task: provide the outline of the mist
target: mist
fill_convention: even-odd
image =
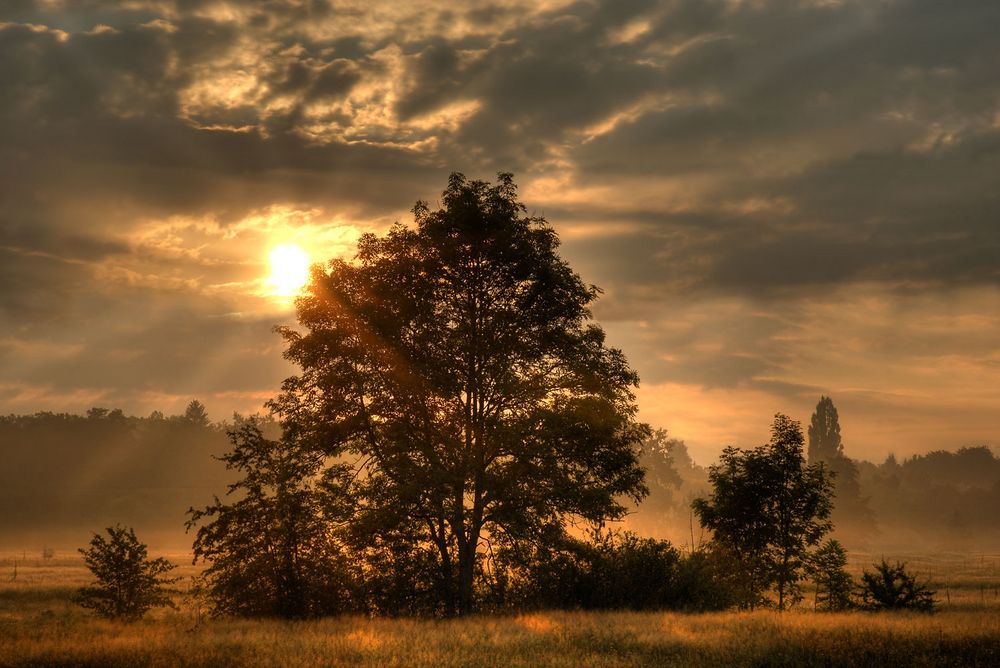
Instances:
[[[46,547],[65,553],[85,543],[93,532],[117,523],[134,526],[157,550],[184,551],[190,549],[192,537],[185,532],[186,511],[224,495],[233,477],[216,458],[230,447],[227,432],[233,421],[210,422],[205,413],[165,416],[158,412],[146,417],[126,416],[122,411],[94,408],[85,415],[46,412],[0,417],[0,513],[5,518],[0,527],[0,551],[34,553]],[[878,463],[853,459],[858,470],[862,513],[834,502],[835,537],[856,550],[983,552],[1000,548],[1000,459],[988,445],[934,451],[901,459],[891,456]],[[650,493],[617,527],[689,548],[709,540],[691,512],[691,501],[709,492],[708,467],[693,460],[684,441],[659,428],[643,445],[641,459]]]

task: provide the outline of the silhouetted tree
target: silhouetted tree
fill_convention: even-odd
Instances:
[[[936,604],[934,597],[935,592],[931,590],[924,584],[917,581],[916,577],[907,572],[904,563],[898,562],[893,565],[882,559],[880,564],[875,564],[875,572],[864,571],[861,580],[861,606],[869,610],[908,609],[927,612],[933,611]]]
[[[87,410],[86,415],[88,419],[99,420],[105,418],[108,414],[110,412],[109,409],[101,407],[93,407]]]
[[[646,483],[652,493],[655,489],[668,496],[682,485],[683,480],[675,465],[674,460],[679,451],[686,460],[684,464],[689,466],[691,462],[683,442],[670,438],[666,429],[656,429],[641,445],[640,460],[646,472]]]
[[[561,525],[571,514],[592,522],[624,515],[627,496],[637,500],[646,494],[636,448],[649,430],[635,421],[634,387],[639,380],[619,350],[605,346],[603,330],[591,321],[589,307],[600,291],[585,284],[557,254],[557,235],[543,219],[527,216],[510,174],[500,174],[496,184],[469,180],[452,173],[439,211],[417,202],[413,230],[397,224],[385,236],[363,235],[354,262],[336,260],[314,270],[308,293],[296,303],[303,332],[283,327],[288,359],[302,367],[301,375],[288,379],[272,407],[328,455],[353,455],[360,463],[350,488],[358,508],[353,524],[361,544],[394,534],[434,548],[446,612],[466,613],[474,608],[474,583],[486,542],[535,541],[546,525]]]
[[[813,464],[824,462],[835,477],[833,518],[839,527],[849,526],[853,529],[862,533],[870,532],[874,527],[874,515],[869,507],[868,499],[862,496],[859,470],[856,464],[844,454],[839,416],[831,398],[822,395],[812,416],[808,432],[808,463]]]
[[[112,417],[114,411],[106,411],[103,417],[44,413],[28,416],[0,416],[0,441],[6,466],[0,467],[0,508],[0,542],[13,539],[28,529],[43,536],[58,536],[83,526],[105,526],[110,516],[125,524],[154,530],[165,540],[179,539],[181,530],[176,520],[192,504],[192,489],[220,489],[231,480],[220,467],[204,466],[207,454],[220,454],[227,449],[226,434],[210,426],[194,426],[180,418],[168,420],[130,416]],[[114,462],[114,466],[94,466],[97,461]],[[88,482],[83,486],[79,475],[86,470]]]
[[[239,422],[229,433],[233,449],[221,457],[227,468],[243,475],[228,488],[229,503],[218,500],[202,510],[189,509],[188,530],[199,525],[193,547],[195,560],[208,563],[203,575],[215,613],[296,618],[339,612],[347,605],[349,579],[346,566],[328,527],[327,515],[342,516],[337,485],[329,488],[317,480],[324,461],[318,453],[292,446],[284,440],[265,439],[255,419]]]
[[[193,400],[187,405],[183,418],[189,422],[201,426],[206,426],[210,423],[205,406],[199,400]]]
[[[73,600],[81,606],[93,610],[103,617],[125,621],[137,621],[151,608],[163,606],[175,607],[165,587],[178,579],[162,577],[175,567],[164,558],[148,559],[147,546],[138,540],[133,529],[117,525],[106,529],[108,538],[95,533],[88,549],[79,549],[87,566],[96,578],[96,582],[89,586],[79,589]]]
[[[692,505],[703,526],[712,531],[713,538],[738,566],[743,588],[742,605],[752,608],[764,601],[764,593],[773,585],[777,591],[779,610],[798,597],[798,583],[809,549],[817,544],[832,527],[830,520],[832,485],[829,473],[822,464],[806,465],[803,454],[804,439],[799,423],[779,413],[773,421],[771,442],[748,452],[730,446],[723,451],[719,464],[710,467],[709,479],[713,489],[709,497],[696,499]]]
[[[871,497],[871,506],[877,511],[881,528],[887,533],[902,529],[907,533],[918,532],[924,545],[929,541],[950,549],[956,547],[956,542],[967,543],[966,548],[978,543],[985,548],[1000,526],[1000,461],[988,447],[967,447],[952,451],[935,451],[898,460],[891,456],[878,466],[866,463],[861,465],[863,491]]]
[[[646,471],[645,481],[649,491],[648,495],[633,513],[629,514],[625,521],[627,527],[643,535],[660,536],[667,534],[675,537],[684,536],[684,543],[691,542],[690,548],[694,549],[693,522],[691,506],[693,499],[707,493],[708,485],[707,470],[697,465],[691,458],[686,445],[683,441],[669,435],[665,429],[656,429],[641,445],[640,464]]]
[[[821,461],[830,461],[843,455],[843,447],[838,412],[831,398],[822,395],[812,416],[808,430],[808,463],[815,463]]]
[[[816,587],[816,609],[835,611],[845,610],[852,605],[851,596],[855,584],[846,569],[847,561],[847,552],[837,540],[829,539],[808,558],[806,570]]]

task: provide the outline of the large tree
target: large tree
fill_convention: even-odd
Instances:
[[[639,380],[620,351],[605,345],[605,333],[593,322],[589,307],[600,292],[582,280],[557,253],[558,237],[544,219],[527,215],[510,174],[499,174],[496,184],[451,175],[438,211],[419,201],[414,208],[415,226],[395,225],[385,236],[363,235],[353,261],[336,260],[314,270],[308,292],[296,305],[302,330],[283,328],[288,357],[302,372],[284,383],[282,395],[271,404],[296,434],[329,454],[356,462],[356,469],[345,482],[357,503],[351,524],[361,541],[406,541],[431,546],[438,566],[442,604],[446,613],[466,613],[474,608],[474,583],[490,544],[528,542],[571,517],[596,522],[624,515],[628,498],[638,501],[646,492],[636,450],[649,429],[637,422],[633,389]]]
[[[710,467],[709,480],[713,488],[709,497],[696,499],[693,507],[703,526],[712,531],[714,543],[731,556],[740,571],[744,605],[751,608],[764,601],[764,595],[773,586],[776,590],[779,610],[797,597],[799,580],[809,552],[833,526],[830,521],[832,481],[824,464],[807,465],[803,453],[804,440],[800,424],[780,414],[775,416],[770,443],[747,451],[731,447],[725,449],[718,464]]]

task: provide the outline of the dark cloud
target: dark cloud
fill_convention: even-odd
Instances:
[[[0,395],[19,408],[10,386],[162,396],[208,392],[258,397],[286,373],[267,325],[289,315],[260,297],[262,254],[284,234],[330,234],[337,252],[349,252],[352,237],[322,230],[331,219],[351,233],[386,225],[419,198],[433,200],[451,169],[484,178],[499,170],[515,170],[529,208],[554,222],[572,265],[607,291],[597,310],[650,385],[686,387],[702,399],[739,393],[798,403],[809,393],[851,388],[855,408],[867,397],[913,397],[921,380],[902,371],[921,365],[929,378],[962,358],[970,388],[995,385],[995,323],[988,314],[1000,276],[1000,199],[994,182],[1000,163],[999,4],[979,1],[644,0],[540,3],[512,0],[444,9],[439,3],[211,0],[37,2],[13,0],[0,7],[0,237]],[[840,308],[840,338],[831,338],[824,324]],[[891,387],[870,376],[882,358]]]

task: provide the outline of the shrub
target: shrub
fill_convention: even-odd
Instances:
[[[107,528],[108,538],[95,533],[88,549],[79,548],[86,564],[97,579],[93,585],[81,588],[74,598],[75,602],[106,618],[133,621],[140,619],[150,608],[162,606],[175,607],[165,587],[178,579],[162,577],[175,567],[162,557],[150,561],[147,556],[147,546],[138,540],[133,529],[117,525]]]
[[[732,598],[716,557],[704,551],[684,556],[668,541],[640,537],[629,532],[595,532],[588,541],[569,538],[552,542],[547,550],[537,552],[510,571],[511,590],[506,602],[515,607],[589,609],[677,609],[700,610],[724,608],[731,604]]]
[[[601,608],[645,610],[676,606],[674,582],[680,556],[678,550],[667,541],[641,537],[629,532],[621,534],[595,534],[596,557],[591,566],[591,607]]]
[[[875,573],[865,571],[862,576],[861,589],[861,606],[869,610],[894,610],[905,609],[931,612],[937,603],[933,597],[935,593],[924,584],[917,582],[916,577],[908,573],[905,568],[905,563],[890,564],[883,559],[880,564],[875,564]]]
[[[675,608],[692,611],[724,610],[738,604],[737,592],[738,588],[731,563],[722,552],[709,545],[693,551],[680,559],[673,583],[673,599]]]

